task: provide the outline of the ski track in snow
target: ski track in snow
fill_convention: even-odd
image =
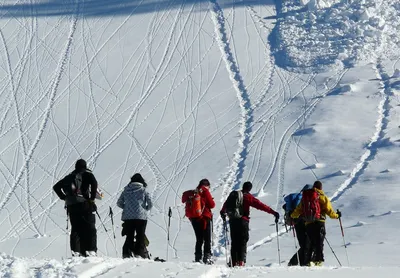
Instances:
[[[99,260],[96,265],[81,273],[79,275],[80,278],[92,278],[100,276],[104,274],[122,264],[126,263],[127,262],[122,259],[105,258]]]
[[[366,151],[361,157],[359,162],[352,171],[349,177],[343,183],[339,185],[337,189],[330,198],[332,202],[337,201],[345,192],[353,187],[370,163],[375,157],[381,142],[384,138],[385,134],[385,130],[387,127],[390,104],[390,96],[392,93],[390,85],[390,80],[386,77],[388,76],[383,67],[379,58],[377,62],[374,66],[377,76],[380,81],[382,89],[379,91],[382,99],[379,103],[378,108],[378,118],[376,122],[376,130],[370,141],[366,147]],[[277,235],[274,233],[247,247],[249,252],[259,247],[264,244],[271,242]],[[331,88],[322,95],[325,96],[339,83],[341,79],[340,77]],[[310,108],[313,109],[316,104],[320,102],[322,98],[317,98],[314,103]],[[277,233],[280,235],[286,233],[286,229],[282,229]],[[346,71],[341,74],[341,78],[344,75]],[[282,191],[279,188],[278,191]]]
[[[284,143],[286,136],[285,136],[292,128],[296,123],[300,127],[312,113],[315,108],[331,90],[337,86],[344,75],[348,71],[346,70],[338,74],[338,77],[334,83],[322,93],[321,93],[319,98],[314,98],[311,102],[300,115],[286,130],[280,140],[279,147],[276,155],[274,161],[274,165],[282,164],[283,166],[286,155],[287,149],[291,139],[291,135],[298,129],[295,129],[291,132]],[[277,233],[275,232],[271,234],[253,244],[252,244],[247,247],[248,253],[259,247],[265,244],[270,243],[273,239],[277,237]],[[278,183],[277,194],[277,202],[276,207],[280,206],[283,189],[283,181]],[[278,229],[278,235],[282,235],[286,233],[286,229]],[[279,179],[283,179],[282,173],[283,169],[281,165],[280,170]],[[283,152],[279,151],[282,147]]]
[[[248,152],[247,148],[249,143],[249,139],[251,132],[251,126],[253,119],[251,104],[249,96],[236,61],[232,52],[228,37],[226,33],[225,20],[223,12],[217,1],[210,1],[211,15],[215,28],[215,35],[230,78],[237,95],[241,112],[241,117],[239,125],[239,132],[240,136],[238,142],[239,147],[235,153],[232,164],[229,168],[229,171],[221,179],[220,184],[223,184],[223,190],[221,198],[221,201],[224,201],[231,190],[238,187],[244,170],[246,157]],[[218,218],[214,226],[216,226],[214,236],[218,239],[214,247],[214,251],[218,251],[219,245],[221,244],[220,239],[223,238],[223,222],[221,218]]]
[[[364,172],[368,166],[370,162],[374,159],[376,155],[381,142],[384,138],[385,134],[385,130],[389,121],[388,119],[390,106],[390,96],[392,93],[390,85],[390,81],[387,77],[387,75],[379,58],[374,67],[377,77],[380,81],[381,87],[380,94],[382,98],[378,106],[378,118],[375,125],[376,130],[370,141],[366,147],[366,151],[364,153],[361,157],[359,162],[356,166],[351,172],[349,178],[345,180],[331,197],[331,201],[335,201],[342,196],[345,192],[353,187],[357,182],[360,177]]]
[[[42,120],[41,126],[38,133],[27,154],[23,165],[15,179],[15,181],[8,192],[3,199],[0,204],[0,211],[2,211],[21,180],[23,175],[26,173],[30,161],[42,136],[47,125],[57,92],[58,87],[62,77],[64,70],[66,64],[69,56],[69,53],[72,43],[73,36],[75,32],[77,23],[77,17],[74,17],[71,24],[69,36],[64,50],[60,59],[57,70],[54,77],[49,91],[50,93],[50,98],[44,113]],[[78,10],[78,4],[77,7]]]

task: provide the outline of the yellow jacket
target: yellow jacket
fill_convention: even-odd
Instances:
[[[330,201],[323,191],[315,188],[314,189],[318,192],[319,196],[319,200],[321,211],[321,217],[319,221],[324,222],[325,222],[326,216],[327,214],[330,218],[334,219],[338,219],[339,215],[334,211],[332,205]],[[291,216],[293,218],[298,218],[301,216],[302,210],[302,202],[299,203],[299,204],[292,213]],[[306,225],[312,223],[310,222],[305,222]]]

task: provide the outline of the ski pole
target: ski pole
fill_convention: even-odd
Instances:
[[[66,205],[65,207],[67,216],[66,221],[66,250],[65,248],[66,259],[68,256],[68,244],[69,228],[69,216],[68,211]]]
[[[345,242],[344,231],[341,219],[341,215],[339,218],[339,220],[342,236],[343,242],[345,249],[345,251],[347,259],[348,267],[349,265],[349,259],[347,251],[347,246]],[[340,216],[341,214],[339,210],[338,209],[337,212]]]
[[[231,264],[231,259],[229,247],[230,244],[228,234],[228,226],[226,220],[227,219],[223,220],[224,224],[225,240],[226,259],[227,265],[230,267],[234,267]]]
[[[296,237],[295,227],[293,221],[292,223],[292,228],[294,241],[297,257],[298,261],[298,265],[300,265],[299,251],[297,246]]]
[[[340,266],[342,266],[341,262],[340,261],[336,255],[328,240],[326,236],[325,235],[325,240],[330,248],[332,252],[337,260]]]
[[[172,212],[171,207],[169,207],[168,216],[169,218],[168,222],[167,237],[167,262],[169,259],[169,250],[168,246],[169,248],[170,232],[170,227]]]
[[[102,220],[97,210],[95,211],[104,229],[107,234],[108,232],[103,221]]]
[[[210,226],[211,224],[210,233],[211,245],[213,248],[214,244],[213,229],[213,215],[210,220]],[[212,251],[212,261],[216,261],[214,260],[215,258],[214,259],[214,254]]]
[[[278,227],[278,219],[279,218],[275,217],[275,222],[276,226],[275,224],[276,227],[277,239],[278,253],[279,265],[281,265],[280,250],[279,240]]]
[[[118,256],[118,251],[116,245],[117,247],[115,232],[115,228],[113,218],[113,211],[110,205],[109,207],[109,215],[111,219],[113,233],[114,241],[114,245],[116,253],[117,258]]]
[[[114,225],[113,216],[113,212],[111,206],[109,208],[109,215],[111,219],[112,227],[113,231],[113,235],[114,239],[116,239]]]
[[[211,227],[210,231],[211,235],[211,246],[214,246],[213,230],[213,216],[210,220]]]

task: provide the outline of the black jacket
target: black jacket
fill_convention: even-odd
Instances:
[[[60,199],[66,201],[67,205],[70,205],[83,202],[88,199],[93,200],[95,199],[98,185],[97,181],[93,174],[90,170],[84,170],[82,177],[82,182],[81,186],[82,196],[77,196],[72,194],[71,186],[72,180],[77,172],[77,170],[75,170],[69,174],[59,181],[53,186],[53,189]]]

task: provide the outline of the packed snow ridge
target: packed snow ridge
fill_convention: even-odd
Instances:
[[[398,19],[400,15],[400,2],[396,0],[355,0],[351,1],[343,0],[288,0],[277,4],[278,19],[275,31],[270,38],[276,55],[277,63],[284,68],[299,72],[317,72],[326,70],[333,65],[339,68],[355,65],[356,61],[378,57],[382,55],[393,58],[397,57],[399,52],[399,39],[398,34],[400,27],[400,23]]]

